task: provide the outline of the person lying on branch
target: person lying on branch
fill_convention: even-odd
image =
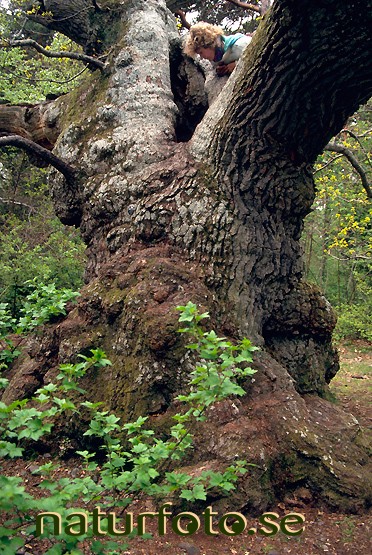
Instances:
[[[185,41],[184,48],[184,53],[193,58],[197,55],[212,62],[216,70],[217,75],[221,76],[231,74],[235,67],[237,61],[241,56],[245,48],[251,41],[253,37],[239,33],[229,36],[224,36],[222,28],[205,22],[199,22],[191,27]]]

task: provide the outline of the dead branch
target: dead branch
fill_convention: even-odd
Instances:
[[[340,154],[336,156],[327,161],[327,162],[320,167],[318,169],[314,170],[313,175],[323,170],[333,163],[338,159],[344,157],[342,156],[344,155]]]
[[[23,202],[12,200],[14,199],[8,199],[1,197],[0,198],[0,203],[6,204],[10,204],[24,207],[29,209],[29,212],[36,212],[35,207]]]
[[[31,39],[23,39],[21,40],[11,40],[1,45],[2,48],[30,47],[35,49],[40,53],[47,57],[54,58],[68,58],[81,61],[88,64],[98,68],[101,72],[105,68],[105,64],[101,61],[96,58],[86,55],[82,53],[72,52],[52,51],[45,48],[35,41]]]
[[[355,140],[356,140],[366,156],[366,161],[371,167],[371,162],[370,160],[369,153],[364,146],[361,140],[361,138],[365,137],[371,134],[371,130],[367,130],[366,132],[359,136],[349,129],[345,128],[343,128],[338,135],[339,136],[343,134],[341,133],[346,133]]]
[[[54,167],[63,174],[68,183],[73,183],[76,177],[77,171],[74,167],[68,164],[48,150],[34,142],[18,135],[13,134],[0,137],[0,147],[9,146],[15,146],[25,151],[29,154],[36,156]]]
[[[226,0],[226,1],[231,3],[238,7],[248,10],[254,11],[255,12],[261,14],[261,10],[259,6],[240,1],[241,0]]]
[[[367,198],[372,198],[372,192],[371,187],[368,181],[367,175],[365,170],[350,150],[345,146],[334,143],[329,143],[324,150],[339,153],[346,157],[350,163],[360,176],[362,184],[367,194]]]
[[[105,11],[107,11],[111,8],[105,7],[107,8],[103,8],[96,0],[92,0],[92,3],[96,11],[100,12]]]
[[[180,19],[183,27],[190,30],[191,24],[187,21],[185,12],[180,9],[179,9],[174,12]]]
[[[173,13],[174,13],[179,9],[186,9],[186,10],[193,6],[195,2],[195,0],[166,0],[166,5],[169,10]]]

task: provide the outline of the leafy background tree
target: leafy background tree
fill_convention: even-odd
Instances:
[[[82,284],[83,269],[85,261],[85,247],[77,229],[64,226],[54,214],[46,180],[46,169],[35,168],[24,153],[10,147],[3,154],[0,166],[0,243],[1,261],[0,288],[1,302],[8,302],[12,306],[13,316],[17,315],[25,297],[29,291],[27,281],[35,279],[54,283],[59,287],[70,287],[77,290]]]
[[[20,48],[0,48],[0,101],[17,104],[25,102],[29,103],[41,101],[51,95],[59,95],[67,92],[79,83],[79,78],[86,68],[81,62],[65,58],[53,59],[47,58],[34,50]],[[82,52],[82,48],[62,34],[48,30],[27,18],[29,2],[14,0],[8,4],[0,6],[0,40],[3,46],[11,39],[32,39],[36,41],[48,50],[67,52],[75,51]]]
[[[232,31],[249,32],[253,32],[256,28],[261,18],[260,13],[260,8],[261,2],[254,2],[250,3],[240,2],[231,2],[227,0],[219,0],[215,2],[209,0],[205,2],[196,2],[184,9],[191,14],[197,14],[197,19],[203,21],[207,21],[214,24],[223,26],[226,32]],[[253,9],[248,8],[249,5]]]
[[[63,226],[54,213],[47,186],[47,169],[34,166],[35,160],[30,160],[28,155],[17,149],[8,147],[2,150],[0,164],[0,250],[1,254],[0,301],[7,303],[12,307],[13,317],[17,316],[29,289],[27,282],[34,279],[56,283],[56,287],[70,287],[77,290],[82,284],[82,277],[85,260],[85,248],[78,231],[74,228]],[[68,59],[49,59],[31,49],[0,49],[0,102],[17,104],[43,101],[50,95],[58,95],[68,91],[77,83],[81,74],[86,68],[81,62]],[[38,40],[45,47],[60,51],[79,50],[79,46],[61,34],[49,31],[25,17],[24,9],[27,3],[23,1],[12,1],[0,10],[0,40],[5,41],[14,36]]]
[[[326,151],[318,160],[315,171],[317,194],[312,213],[308,216],[303,239],[305,250],[306,274],[307,279],[317,284],[336,308],[338,313],[338,324],[335,334],[337,338],[348,337],[372,340],[372,225],[372,212],[371,201],[362,185],[362,178],[342,154]],[[366,183],[371,183],[372,170],[370,152],[372,117],[372,109],[370,104],[362,107],[348,122],[344,129],[336,138],[337,143],[342,145],[352,153],[360,163]]]

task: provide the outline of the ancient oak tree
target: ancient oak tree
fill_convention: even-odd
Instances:
[[[79,226],[88,248],[86,283],[77,306],[57,325],[46,326],[42,336],[29,341],[28,351],[10,373],[11,381],[4,400],[29,394],[52,376],[59,363],[75,359],[77,353],[99,346],[104,348],[114,367],[89,376],[84,386],[93,398],[130,419],[145,413],[158,422],[168,419],[174,397],[179,392],[192,365],[178,336],[175,306],[191,300],[210,312],[217,331],[231,338],[246,335],[262,348],[255,360],[255,380],[246,384],[247,397],[215,407],[198,433],[197,447],[190,464],[219,467],[238,456],[256,464],[230,499],[220,500],[221,506],[261,510],[286,493],[322,499],[333,506],[355,509],[363,506],[367,498],[366,457],[361,429],[355,419],[327,400],[329,382],[338,370],[337,354],[330,341],[335,319],[330,306],[320,292],[303,282],[300,240],[305,215],[309,213],[315,195],[311,168],[318,154],[372,92],[370,1],[284,0],[273,3],[238,66],[209,110],[202,68],[183,56],[173,13],[188,3],[160,0],[63,1],[40,2],[40,11],[29,15],[51,29],[59,30],[82,45],[86,54],[104,60],[104,67],[93,71],[80,88],[56,100],[36,106],[3,107],[0,111],[1,132],[15,134],[48,148],[72,170],[67,179],[54,164],[49,179],[56,212],[64,223]],[[69,427],[72,448],[76,446],[77,428],[83,423],[71,421]]]

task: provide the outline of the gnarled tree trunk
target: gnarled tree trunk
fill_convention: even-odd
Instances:
[[[216,406],[201,430],[192,463],[224,464],[239,456],[257,464],[229,501],[237,507],[263,509],[289,491],[303,491],[304,487],[333,506],[359,509],[367,500],[366,451],[357,421],[326,400],[329,382],[338,370],[337,355],[330,341],[335,321],[331,308],[319,292],[302,281],[301,232],[314,197],[312,165],[328,141],[371,92],[371,56],[367,16],[368,0],[346,4],[331,0],[281,1],[274,4],[216,102],[207,112],[201,69],[182,57],[174,21],[163,0],[117,2],[116,23],[117,39],[108,56],[109,74],[93,73],[82,88],[55,102],[60,130],[54,152],[80,171],[73,186],[54,170],[50,174],[50,186],[57,213],[64,223],[79,225],[88,247],[86,285],[76,308],[58,325],[45,327],[44,337],[30,342],[28,355],[11,370],[11,383],[4,400],[30,392],[52,376],[59,363],[75,359],[76,354],[101,345],[114,366],[89,376],[84,385],[92,397],[129,419],[145,413],[166,419],[175,395],[183,388],[191,364],[177,334],[176,305],[192,300],[210,311],[217,332],[230,336],[247,335],[262,348],[255,361],[258,371],[253,382],[246,382],[246,397]]]

